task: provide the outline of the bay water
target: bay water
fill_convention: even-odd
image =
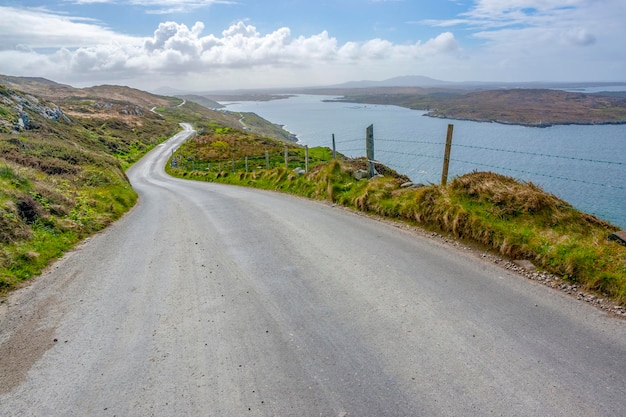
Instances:
[[[337,152],[350,157],[365,156],[366,129],[370,124],[374,127],[375,159],[420,183],[440,183],[441,177],[447,126],[453,124],[453,142],[450,159],[449,178],[475,171],[488,171],[497,172],[525,182],[531,182],[571,204],[579,210],[595,215],[626,230],[626,125],[560,125],[544,128],[433,118],[425,116],[425,112],[388,105],[370,105],[325,101],[336,97],[310,95],[300,95],[278,100],[223,103],[230,112],[253,112],[295,134],[302,145],[331,147],[334,133]]]

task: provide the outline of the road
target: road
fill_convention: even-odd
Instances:
[[[2,305],[0,317],[0,416],[569,416],[626,416],[626,322],[484,261],[469,252],[412,231],[319,202],[259,190],[172,179],[161,168],[174,147],[191,133],[183,132],[151,152],[127,173],[140,196],[138,206],[109,228],[86,241]]]

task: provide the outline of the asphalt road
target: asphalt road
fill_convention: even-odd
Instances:
[[[324,204],[271,192],[173,179],[164,174],[161,167],[173,147],[188,135],[184,132],[152,152],[127,173],[141,197],[137,206],[121,220],[68,254],[41,277],[0,306],[0,416],[588,416],[626,416],[626,322],[606,315],[593,307],[483,261],[472,254],[423,235]]]

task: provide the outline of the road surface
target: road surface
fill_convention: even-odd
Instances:
[[[78,247],[2,305],[0,320],[0,416],[569,416],[626,416],[626,322],[481,260],[463,251],[401,228],[322,203],[259,190],[172,179],[162,172],[164,161],[189,132],[182,132],[138,162],[127,174],[141,197],[137,206],[122,219]]]

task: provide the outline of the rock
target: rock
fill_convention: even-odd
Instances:
[[[608,238],[609,240],[616,241],[616,242],[626,246],[626,230],[624,230],[611,234]]]
[[[303,168],[299,167],[297,167],[293,169],[293,172],[299,175],[304,175],[306,172]]]
[[[513,263],[518,266],[528,271],[536,271],[536,268],[533,263],[529,260],[514,260]]]
[[[353,176],[355,179],[360,180],[364,178],[367,178],[369,174],[368,175],[368,171],[360,169],[359,169],[355,171],[354,170]]]
[[[425,185],[420,183],[415,183],[408,181],[410,182],[406,182],[400,185],[401,188],[405,188],[414,189],[425,187]]]

